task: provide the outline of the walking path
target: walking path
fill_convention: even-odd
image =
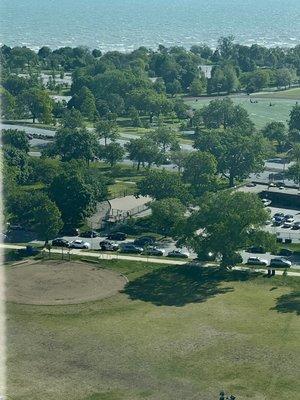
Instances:
[[[72,255],[76,255],[84,257],[90,257],[105,260],[111,260],[115,259],[119,260],[136,261],[159,264],[176,265],[183,265],[189,263],[189,261],[183,260],[172,260],[164,258],[160,258],[140,256],[134,256],[124,255],[117,253],[112,254],[91,252],[76,249],[72,249],[70,253]],[[232,268],[235,270],[239,270],[241,271],[246,270],[250,270],[255,272],[266,273],[266,269],[257,269],[245,267],[240,267],[239,266]],[[0,244],[0,248],[9,249],[25,249],[25,246],[9,244]],[[300,272],[287,271],[287,276],[300,277]],[[63,250],[59,249],[51,249],[51,252],[57,254],[61,254]],[[284,274],[284,271],[276,270],[276,274],[280,276]],[[206,266],[210,266],[207,263]]]

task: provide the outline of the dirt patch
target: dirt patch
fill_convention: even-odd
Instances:
[[[90,264],[77,262],[53,261],[40,262],[24,265],[17,265],[9,267],[6,273],[6,300],[13,302],[25,304],[48,305],[74,304],[106,298],[111,296],[123,289],[126,282],[125,277],[121,276],[116,272],[104,269],[100,269]]]

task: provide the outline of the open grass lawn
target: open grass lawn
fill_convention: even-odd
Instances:
[[[275,99],[287,99],[296,100],[300,101],[300,88],[291,88],[291,89],[279,91],[272,93],[272,98]],[[262,97],[260,98],[266,97],[270,97],[270,95],[271,94],[262,92],[256,94],[255,97]]]
[[[248,272],[225,272],[209,268],[148,265],[140,262],[102,261],[102,266],[125,274],[131,280],[123,292],[106,299],[85,304],[62,306],[32,306],[7,303],[7,329],[8,399],[21,400],[190,400],[216,400],[221,388],[236,395],[238,400],[250,399],[261,400],[289,400],[298,398],[300,389],[298,373],[299,359],[299,304],[296,298],[296,291],[300,284],[300,279],[284,277],[267,278]]]
[[[257,99],[258,103],[250,103],[250,98],[247,96],[230,96],[234,103],[242,105],[247,111],[258,129],[262,128],[268,123],[274,121],[279,121],[286,123],[289,118],[289,114],[292,107],[296,104],[296,100],[289,97],[277,97],[276,95],[281,93],[283,95],[284,92],[274,92],[276,93],[267,93],[255,94],[251,96],[251,100],[256,101]],[[198,109],[209,103],[213,98],[201,98],[197,101],[188,101],[186,102],[194,108]],[[298,89],[290,89],[297,91]],[[269,103],[273,104],[271,107]]]

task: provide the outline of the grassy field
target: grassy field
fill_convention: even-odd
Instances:
[[[247,110],[251,118],[257,127],[259,129],[263,127],[268,123],[274,121],[280,121],[286,123],[289,118],[290,111],[296,103],[296,99],[293,99],[287,95],[284,97],[277,97],[276,95],[284,96],[284,92],[276,92],[274,93],[264,93],[252,95],[251,100],[256,101],[257,99],[258,103],[250,103],[250,98],[247,96],[231,96],[231,98],[235,104],[239,104]],[[201,98],[197,101],[188,101],[186,102],[194,108],[198,109],[209,103],[213,98]],[[300,89],[292,89],[296,91]],[[269,106],[271,102],[272,106]]]
[[[285,99],[296,100],[300,101],[300,88],[291,88],[291,89],[279,91],[272,93],[272,98],[275,99]],[[271,94],[262,92],[260,93],[255,94],[255,97],[261,98],[270,97],[270,95]]]
[[[217,269],[186,267],[167,267],[122,261],[102,262],[102,266],[124,274],[131,280],[124,291],[107,299],[83,304],[63,306],[36,306],[7,303],[7,331],[8,399],[19,400],[181,400],[185,399],[216,400],[221,388],[236,395],[238,400],[250,399],[255,400],[296,399],[300,389],[297,376],[299,319],[295,291],[300,284],[300,280],[283,277],[269,279],[247,272],[223,272]]]

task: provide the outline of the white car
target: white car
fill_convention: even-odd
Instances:
[[[271,204],[271,200],[265,199],[266,198],[262,199],[262,202],[265,207],[269,206]]]
[[[278,267],[287,268],[291,267],[292,263],[288,260],[280,258],[273,258],[275,259],[271,259],[270,263],[270,267]]]
[[[69,248],[80,249],[90,249],[91,247],[90,243],[82,241],[83,240],[76,240],[72,241],[69,245]]]
[[[293,222],[286,221],[285,223],[284,221],[283,228],[291,228],[293,224],[291,223]]]
[[[249,257],[247,261],[247,264],[250,265],[257,265],[266,266],[268,265],[268,261],[264,259],[258,258],[260,257]]]

